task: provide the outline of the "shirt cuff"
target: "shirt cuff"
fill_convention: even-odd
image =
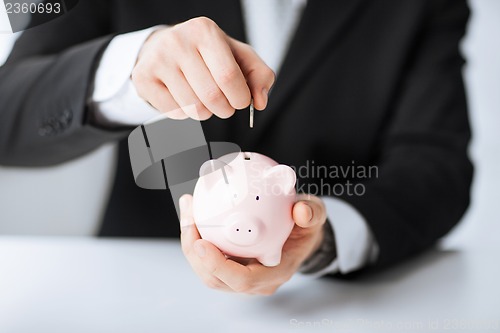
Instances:
[[[111,42],[106,49],[100,61],[96,74],[94,82],[94,90],[92,94],[91,101],[93,105],[93,118],[98,125],[113,126],[136,126],[153,117],[159,115],[158,111],[145,101],[139,97],[130,77],[136,62],[139,53],[145,41],[153,32],[162,26],[156,26],[150,28],[117,36]]]
[[[365,219],[356,209],[346,202],[340,199],[333,197],[322,197],[327,213],[328,218],[326,223],[330,223],[333,230],[336,244],[337,258],[331,262],[328,266],[321,270],[309,275],[315,277],[339,272],[345,274],[359,269],[366,265],[374,262],[378,255],[378,246],[368,225]]]

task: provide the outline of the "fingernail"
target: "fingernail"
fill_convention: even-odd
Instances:
[[[263,93],[263,97],[266,105],[267,107],[268,99],[268,94],[269,92],[267,88],[263,88],[262,93]]]
[[[202,258],[206,255],[206,251],[203,245],[198,242],[197,241],[194,245],[194,249],[196,254],[201,258]]]
[[[308,221],[310,222],[312,220],[313,214],[312,208],[307,204],[305,204],[307,208],[308,214],[307,212],[308,216]]]

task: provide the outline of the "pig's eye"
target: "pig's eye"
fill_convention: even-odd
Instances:
[[[258,201],[260,199],[259,195],[258,197],[257,195],[255,199]]]

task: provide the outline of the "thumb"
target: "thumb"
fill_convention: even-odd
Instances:
[[[275,80],[275,75],[271,68],[265,64],[265,63],[252,48],[248,45],[228,37],[228,43],[237,62],[242,72],[245,77],[254,101],[254,105],[257,110],[264,110],[267,106],[268,98],[268,94]]]
[[[293,219],[298,226],[304,228],[310,228],[315,226],[322,225],[326,220],[326,215],[325,210],[323,205],[313,200],[302,200],[295,203],[293,209],[292,213]]]

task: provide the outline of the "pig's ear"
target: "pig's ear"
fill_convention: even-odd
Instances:
[[[209,160],[203,163],[201,167],[200,166],[199,176],[201,177],[206,176],[224,167],[225,167],[229,166],[223,162],[222,161],[213,159],[214,160]]]
[[[225,163],[219,160],[215,160],[210,160],[205,162],[200,168],[200,172],[199,173],[200,177],[203,177],[205,185],[210,188],[218,182],[223,177],[227,182],[227,174],[231,171],[231,167]]]
[[[296,181],[296,175],[294,171],[291,167],[284,165],[277,165],[265,170],[264,177],[273,184],[279,184],[282,189],[284,194],[291,194],[293,193]]]

